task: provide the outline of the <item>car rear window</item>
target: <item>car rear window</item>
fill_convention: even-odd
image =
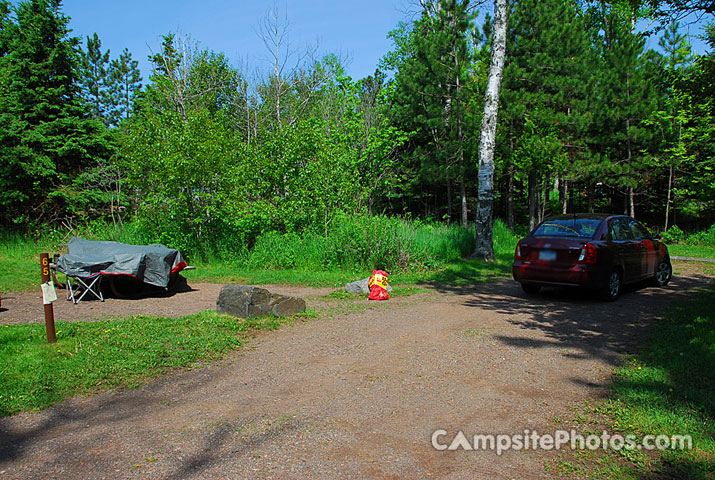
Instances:
[[[560,219],[548,220],[538,226],[536,230],[532,233],[532,236],[539,237],[568,237],[593,238],[598,227],[601,223],[603,219],[575,218],[569,219]]]

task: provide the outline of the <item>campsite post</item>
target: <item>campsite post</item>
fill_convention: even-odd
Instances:
[[[56,336],[54,318],[53,307],[52,303],[44,303],[44,309],[45,319],[47,339],[50,344],[56,342]],[[49,253],[42,253],[40,256],[41,263],[42,283],[44,284],[50,281],[50,276]]]

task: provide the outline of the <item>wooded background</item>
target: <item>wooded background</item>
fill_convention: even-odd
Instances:
[[[492,39],[492,18],[466,0],[422,0],[422,14],[388,32],[394,43],[373,75],[358,80],[348,77],[337,54],[317,58],[312,50],[291,54],[287,24],[277,10],[270,10],[257,29],[273,59],[271,71],[260,75],[251,65],[235,66],[223,53],[201,48],[189,37],[166,32],[160,51],[151,56],[152,72],[145,82],[130,51],[104,52],[99,35],[81,39],[70,35],[60,0],[31,0],[13,4],[2,0],[0,8],[0,226],[7,230],[34,231],[48,226],[68,229],[92,221],[139,229],[147,239],[196,252],[206,244],[250,247],[265,232],[326,234],[338,217],[385,214],[467,225],[475,220],[477,152]],[[627,213],[662,231],[675,224],[688,230],[710,226],[715,218],[715,101],[715,26],[711,22],[714,2],[520,0],[509,2],[506,56],[496,136],[494,210],[512,228],[532,226],[551,213],[590,211]],[[689,14],[698,14],[710,52],[695,56],[679,22]],[[659,51],[645,50],[647,36],[659,37]]]

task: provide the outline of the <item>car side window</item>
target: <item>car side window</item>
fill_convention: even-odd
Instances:
[[[635,240],[648,240],[652,238],[649,233],[645,227],[635,220],[630,220],[629,224],[631,231]]]
[[[632,233],[627,223],[624,219],[617,218],[612,221],[610,228],[610,235],[612,240],[617,241],[629,240],[633,239]]]

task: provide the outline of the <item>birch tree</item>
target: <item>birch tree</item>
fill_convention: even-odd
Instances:
[[[478,156],[479,160],[478,187],[478,202],[476,216],[476,241],[475,250],[472,257],[479,258],[489,261],[494,259],[494,253],[492,236],[494,191],[494,154],[500,90],[504,65],[506,49],[507,13],[507,0],[495,0],[493,29],[494,37],[492,45],[491,62],[484,104],[484,113],[481,126]]]

